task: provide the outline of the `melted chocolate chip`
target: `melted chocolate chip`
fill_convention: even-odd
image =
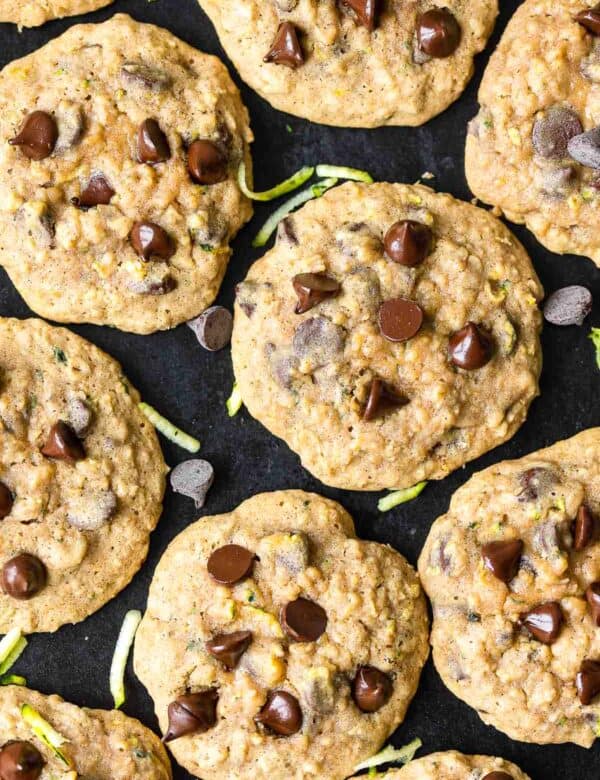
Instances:
[[[302,726],[303,716],[298,700],[288,692],[279,690],[269,692],[265,703],[259,712],[255,717],[255,721],[262,724],[275,733],[282,736],[290,736],[298,732]]]
[[[556,475],[549,469],[542,467],[534,467],[527,470],[519,475],[519,483],[522,489],[518,495],[519,503],[535,501],[547,494],[556,481]]]
[[[46,568],[40,559],[28,553],[22,553],[7,561],[4,565],[2,571],[2,586],[6,594],[18,600],[28,600],[35,596],[45,587],[47,580],[47,573]]]
[[[0,780],[37,780],[41,775],[45,762],[41,754],[34,745],[29,742],[16,740],[5,743],[0,750]]]
[[[568,144],[568,152],[571,158],[585,167],[600,171],[600,128],[596,127],[588,131],[575,136],[571,138]]]
[[[102,172],[97,172],[92,175],[78,198],[73,198],[72,203],[80,209],[85,210],[100,205],[108,205],[115,193],[113,189]]]
[[[394,342],[401,342],[409,340],[417,334],[422,326],[424,315],[423,311],[419,305],[413,301],[403,298],[396,298],[385,301],[379,309],[379,324],[382,335],[388,340]]]
[[[588,586],[585,592],[586,599],[588,604],[593,622],[598,627],[600,627],[600,582],[594,582]]]
[[[389,676],[383,672],[371,666],[363,666],[358,668],[356,675],[353,682],[352,691],[354,700],[359,709],[363,712],[368,713],[372,713],[377,711],[385,705],[391,697],[393,690],[392,682]]]
[[[221,584],[232,585],[236,583],[250,575],[255,559],[255,555],[244,547],[234,544],[229,544],[215,550],[208,559],[207,566],[208,571],[215,581]]]
[[[511,775],[503,771],[494,771],[487,774],[481,780],[514,780]]]
[[[149,118],[144,121],[139,127],[137,139],[137,150],[139,163],[155,164],[166,161],[170,158],[170,147],[166,136],[155,119]]]
[[[573,535],[574,539],[573,544],[574,549],[579,552],[586,548],[595,538],[596,534],[596,526],[595,519],[588,507],[583,504],[578,509],[577,516],[573,525]]]
[[[378,0],[341,0],[342,4],[351,10],[358,24],[365,27],[371,32],[374,30],[377,25],[381,2]]]
[[[567,156],[568,142],[574,137],[582,133],[583,129],[581,122],[577,114],[570,108],[561,105],[551,107],[543,114],[537,117],[534,124],[532,134],[532,143],[536,153],[545,158],[552,159],[562,159]]]
[[[417,20],[417,40],[421,51],[433,58],[445,58],[451,56],[459,46],[461,39],[461,28],[455,17],[447,7],[432,9],[420,15]]]
[[[513,540],[491,542],[482,546],[481,551],[485,567],[498,579],[505,583],[509,583],[516,575],[518,570],[519,564],[523,549],[523,542],[519,539]]]
[[[493,344],[491,337],[473,322],[468,322],[466,326],[449,337],[448,351],[449,357],[454,365],[465,370],[473,370],[481,368],[489,362],[492,356]]]
[[[206,642],[206,646],[207,652],[220,661],[228,669],[234,669],[237,665],[240,659],[252,642],[252,632],[248,631],[238,631],[228,634],[220,634]]]
[[[410,220],[402,220],[393,224],[386,233],[384,240],[385,253],[392,261],[408,267],[413,267],[422,263],[430,253],[432,244],[432,233],[429,227],[421,223]]]
[[[22,152],[27,158],[37,161],[43,160],[52,154],[58,138],[58,128],[55,119],[47,113],[42,111],[35,111],[27,116],[19,132],[13,139],[9,140],[10,145],[19,146]]]
[[[3,519],[10,514],[13,504],[13,498],[12,494],[10,490],[4,482],[0,482],[0,519]]]
[[[189,146],[187,156],[189,172],[193,180],[197,183],[205,185],[213,185],[221,182],[227,179],[227,158],[218,145],[209,140],[203,139],[198,139]]]
[[[281,612],[281,624],[288,635],[297,642],[315,642],[325,632],[328,620],[325,610],[315,602],[301,597],[285,605]]]
[[[583,10],[576,15],[575,20],[584,27],[591,33],[596,36],[600,36],[600,4],[599,4],[593,8]]]
[[[193,733],[204,733],[214,726],[217,720],[216,709],[219,697],[216,688],[180,696],[168,705],[168,711],[169,727],[162,741],[168,742]]]
[[[83,460],[86,456],[83,444],[77,436],[71,426],[63,421],[60,421],[51,428],[46,444],[42,447],[41,451],[44,456],[54,459],[72,462]]]
[[[264,62],[282,65],[294,69],[300,67],[304,62],[304,55],[298,38],[298,34],[295,26],[290,22],[284,22],[280,24],[273,42],[269,51],[264,58]]]
[[[371,384],[368,399],[363,414],[363,419],[367,421],[374,419],[380,414],[391,408],[402,406],[408,403],[407,399],[388,386],[380,378],[374,378]]]
[[[303,273],[296,275],[293,279],[293,286],[298,298],[298,302],[295,309],[295,314],[302,314],[308,311],[322,301],[337,294],[340,290],[340,286],[338,282],[324,273]]]
[[[133,227],[130,234],[130,241],[137,254],[145,261],[155,259],[167,261],[172,257],[175,252],[175,244],[167,232],[157,224],[150,222],[136,222]]]
[[[563,617],[560,605],[556,602],[549,602],[540,605],[528,611],[520,616],[520,621],[527,629],[536,640],[548,645],[553,644],[559,636],[563,621]]]
[[[589,705],[592,701],[600,692],[600,662],[592,660],[584,660],[581,665],[580,670],[577,674],[575,683],[578,695],[581,702],[584,706]]]

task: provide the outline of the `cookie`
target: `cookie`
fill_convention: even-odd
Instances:
[[[600,732],[600,689],[600,545],[596,527],[600,510],[600,428],[595,428],[518,460],[502,462],[475,475],[453,495],[449,512],[435,521],[418,563],[422,582],[432,602],[434,618],[432,642],[435,665],[444,682],[455,695],[477,710],[482,720],[517,740],[539,743],[573,742],[588,748]]]
[[[81,14],[96,10],[110,4],[113,0],[0,0],[0,23],[11,22],[23,27],[34,27],[39,26],[50,20]]]
[[[171,780],[172,776],[169,759],[159,739],[136,719],[127,716],[116,710],[110,711],[82,708],[66,702],[56,695],[49,696],[18,686],[0,687],[0,776],[8,778],[24,777],[28,780],[52,780],[59,777],[64,780],[88,777],[97,780]],[[23,717],[21,708],[28,704],[67,741],[59,748],[68,763],[68,767],[42,739],[36,735]],[[26,764],[29,774],[18,773],[19,763]]]
[[[461,95],[473,72],[473,59],[484,47],[492,31],[498,10],[497,0],[449,0],[441,5],[434,1],[392,0],[384,4],[374,0],[243,0],[198,0],[215,26],[223,47],[245,81],[275,108],[316,122],[338,126],[371,127],[386,125],[420,125],[445,109]]]
[[[339,780],[349,776],[358,762],[374,754],[403,719],[427,657],[428,617],[418,578],[404,558],[388,546],[356,539],[351,517],[335,502],[303,491],[281,491],[254,496],[226,515],[202,518],[174,539],[157,567],[150,590],[147,611],[136,636],[135,672],[150,692],[166,740],[177,761],[195,776],[234,780],[287,780],[291,777]]]
[[[393,769],[380,776],[386,780],[531,780],[518,767],[504,759],[478,755],[465,755],[455,751],[445,751],[431,754],[425,757],[412,760],[409,764],[400,769]]]
[[[141,334],[170,328],[199,314],[213,303],[230,257],[229,242],[251,214],[251,205],[238,188],[236,173],[242,158],[250,165],[248,116],[237,90],[220,60],[197,51],[157,27],[140,24],[121,14],[102,24],[76,26],[33,54],[9,64],[0,74],[0,262],[32,310],[54,321],[102,323]]]
[[[539,341],[541,317],[536,304],[544,294],[526,253],[511,233],[489,213],[421,186],[350,183],[335,189],[280,223],[277,245],[255,264],[237,292],[232,359],[243,400],[250,413],[299,454],[304,466],[326,484],[357,491],[407,487],[426,479],[438,479],[511,437],[524,420],[531,400],[537,395],[541,356]]]
[[[500,208],[511,221],[525,224],[546,247],[554,252],[586,255],[600,266],[600,242],[596,228],[600,211],[600,133],[596,109],[600,95],[600,15],[593,0],[526,0],[516,11],[487,67],[479,93],[480,111],[470,126],[466,147],[466,171],[469,184],[476,197]]]
[[[64,329],[52,327],[39,320],[0,319],[0,634],[18,625],[24,632],[53,631],[64,624],[83,620],[120,592],[138,571],[147,554],[150,534],[161,514],[166,468],[154,429],[138,409],[139,395],[122,373],[118,363],[85,340]]]

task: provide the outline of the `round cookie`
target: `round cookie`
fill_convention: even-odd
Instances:
[[[65,623],[79,622],[105,604],[127,585],[146,557],[150,533],[158,522],[162,507],[166,468],[154,429],[138,409],[139,395],[124,377],[118,363],[85,340],[64,329],[52,327],[39,320],[0,319],[0,634],[18,625],[24,632],[53,631]]]
[[[596,528],[600,506],[600,428],[594,428],[516,461],[501,462],[475,475],[453,495],[449,512],[434,523],[418,563],[421,578],[432,603],[434,618],[432,634],[433,657],[438,671],[450,691],[477,710],[482,720],[518,740],[539,743],[573,742],[588,748],[597,736],[600,719],[600,608],[600,546]]]
[[[301,491],[281,491],[254,496],[229,514],[203,518],[183,531],[170,545],[155,571],[145,616],[136,635],[135,670],[153,698],[157,715],[175,758],[195,776],[234,780],[288,780],[293,777],[341,780],[350,775],[358,762],[372,755],[401,722],[418,685],[421,670],[428,654],[428,617],[416,573],[399,553],[384,545],[357,540],[351,517],[335,502]]]
[[[595,0],[526,0],[516,11],[488,65],[479,93],[480,111],[470,126],[466,148],[466,171],[469,184],[476,197],[500,208],[511,221],[525,224],[546,247],[555,252],[586,255],[600,265],[600,242],[596,228],[600,211],[600,130],[600,38],[594,32],[593,18],[597,18],[596,33],[600,32],[600,13],[594,10]]]
[[[488,756],[474,755],[465,755],[455,751],[446,751],[431,754],[425,757],[412,760],[409,764],[400,769],[392,769],[379,776],[388,780],[531,780],[517,766],[503,759]]]
[[[250,165],[248,114],[222,62],[187,46],[166,31],[119,14],[103,24],[76,26],[34,53],[10,64],[0,73],[0,261],[32,310],[54,321],[103,323],[141,334],[170,328],[199,314],[211,304],[217,294],[230,254],[229,242],[251,214],[250,202],[240,192],[236,177],[241,159]]]
[[[237,294],[232,356],[241,394],[249,412],[300,455],[304,466],[326,484],[359,491],[407,487],[425,479],[438,479],[511,437],[524,420],[530,403],[537,394],[541,355],[538,336],[542,321],[536,304],[544,294],[527,255],[513,235],[489,213],[422,186],[348,183],[310,203],[280,224],[277,245],[253,266]]]
[[[43,780],[86,778],[97,780],[171,780],[172,774],[168,756],[159,739],[138,721],[115,710],[110,711],[82,708],[66,702],[56,695],[49,696],[18,686],[0,687],[0,770],[7,772],[1,776],[12,777],[22,776],[9,773],[15,767],[15,759],[25,751],[33,767],[39,770],[42,761],[43,767],[40,774],[28,774],[27,778]],[[60,750],[71,765],[67,768],[58,756],[32,730],[21,714],[21,707],[28,705],[38,712],[66,741]]]
[[[96,10],[110,4],[114,0],[0,0],[0,23],[11,22],[23,27],[34,27],[39,26],[50,20],[81,14]]]
[[[316,122],[338,126],[371,127],[386,125],[420,125],[445,109],[461,95],[473,72],[473,58],[484,48],[493,28],[498,10],[497,0],[448,0],[441,4],[434,0],[390,0],[384,4],[375,0],[243,0],[198,0],[214,24],[223,46],[245,81],[276,108]]]

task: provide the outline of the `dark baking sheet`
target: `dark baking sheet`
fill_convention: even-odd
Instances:
[[[286,488],[313,490],[338,500],[353,514],[360,536],[392,544],[415,564],[432,521],[446,510],[452,493],[475,471],[502,459],[517,457],[600,423],[598,407],[600,376],[588,336],[590,324],[600,325],[600,271],[587,259],[555,256],[546,251],[523,228],[513,228],[530,253],[547,292],[574,282],[590,287],[596,299],[594,310],[583,328],[546,326],[543,336],[544,362],[541,397],[533,403],[527,422],[510,442],[439,482],[430,484],[419,499],[384,515],[377,512],[377,494],[347,492],[326,488],[302,469],[296,456],[243,411],[230,421],[223,406],[233,384],[229,349],[212,355],[200,349],[188,327],[144,337],[92,326],[79,326],[72,329],[117,357],[143,397],[176,423],[202,439],[201,455],[214,464],[217,478],[202,514],[226,512],[256,492]],[[317,126],[275,111],[233,75],[249,108],[256,140],[253,149],[256,185],[260,189],[284,178],[303,164],[323,162],[365,167],[379,180],[414,182],[425,170],[435,174],[432,187],[469,200],[463,169],[463,149],[467,121],[476,113],[476,89],[488,56],[518,2],[502,0],[503,11],[492,42],[477,62],[477,75],[462,98],[444,114],[419,129],[390,128],[362,131]],[[132,608],[143,609],[153,569],[169,541],[198,516],[190,500],[167,493],[163,518],[153,536],[148,561],[129,587],[106,607],[77,626],[65,627],[53,635],[35,635],[16,668],[32,687],[47,693],[55,692],[82,706],[111,707],[108,675],[114,644],[125,612]],[[441,683],[430,660],[405,722],[391,740],[398,746],[418,736],[424,741],[423,753],[450,748],[501,755],[519,764],[535,780],[558,776],[564,780],[580,780],[598,777],[599,747],[587,751],[574,746],[535,746],[514,742],[492,728],[484,726],[474,711],[452,696]],[[120,0],[84,20],[100,21],[119,11],[165,27],[199,49],[225,57],[211,25],[194,0]],[[12,25],[0,25],[0,66],[34,50],[79,20],[52,22],[39,29],[19,33]],[[256,217],[234,243],[234,254],[218,302],[231,307],[235,287],[259,253],[250,246],[252,236],[273,205],[256,207]],[[157,728],[149,697],[134,677],[129,664],[124,711]],[[24,317],[31,314],[4,274],[0,271],[0,315]],[[171,467],[186,458],[185,452],[162,439],[165,456]],[[192,777],[175,767],[176,779]]]

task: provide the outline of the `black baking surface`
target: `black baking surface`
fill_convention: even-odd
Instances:
[[[415,564],[432,521],[447,509],[451,495],[475,471],[503,459],[520,456],[600,423],[598,400],[600,376],[588,336],[590,325],[600,325],[600,271],[588,259],[556,256],[544,250],[525,229],[512,226],[530,253],[547,293],[567,284],[585,284],[595,296],[595,308],[583,327],[559,328],[546,324],[543,335],[544,361],[541,397],[534,402],[526,423],[511,441],[438,483],[432,482],[417,500],[385,514],[377,513],[377,494],[340,491],[325,487],[303,470],[294,454],[243,410],[231,421],[223,405],[233,384],[229,350],[211,354],[200,348],[187,326],[149,336],[137,336],[94,326],[77,326],[72,329],[115,356],[144,398],[173,421],[202,440],[201,454],[215,466],[216,479],[202,514],[225,513],[256,492],[287,488],[313,490],[340,501],[353,516],[360,536],[391,544]],[[256,139],[253,148],[256,187],[261,190],[282,179],[304,164],[331,163],[367,168],[377,180],[412,182],[427,170],[435,175],[430,186],[465,199],[471,198],[463,173],[463,150],[467,122],[476,112],[476,90],[487,59],[518,2],[502,0],[503,9],[495,34],[485,54],[478,58],[476,77],[460,100],[441,116],[419,129],[391,128],[364,131],[323,127],[277,112],[242,83],[231,66],[231,72],[248,106]],[[133,608],[144,609],[148,586],[156,563],[170,540],[198,516],[191,501],[167,491],[163,517],[153,536],[149,558],[129,588],[84,623],[64,628],[52,635],[34,635],[14,670],[26,676],[30,687],[48,693],[57,693],[80,706],[111,707],[108,676],[114,644],[125,612]],[[398,746],[420,736],[424,744],[420,754],[446,749],[496,754],[515,762],[535,780],[557,777],[566,780],[597,778],[600,748],[587,750],[573,746],[536,746],[515,742],[482,723],[476,713],[447,691],[429,661],[407,718],[391,740]],[[211,24],[194,0],[118,0],[111,6],[83,18],[99,22],[120,11],[162,26],[202,50],[225,58]],[[235,286],[261,252],[251,248],[251,238],[274,204],[257,205],[254,219],[239,236],[218,302],[231,308]],[[56,22],[20,33],[12,25],[0,25],[0,66],[39,47],[81,19]],[[130,661],[127,674],[127,700],[123,710],[156,729],[150,698],[134,677]],[[31,314],[4,273],[0,271],[0,315],[23,317]],[[172,466],[188,458],[185,452],[161,438],[167,462]],[[175,779],[192,777],[174,766]]]

